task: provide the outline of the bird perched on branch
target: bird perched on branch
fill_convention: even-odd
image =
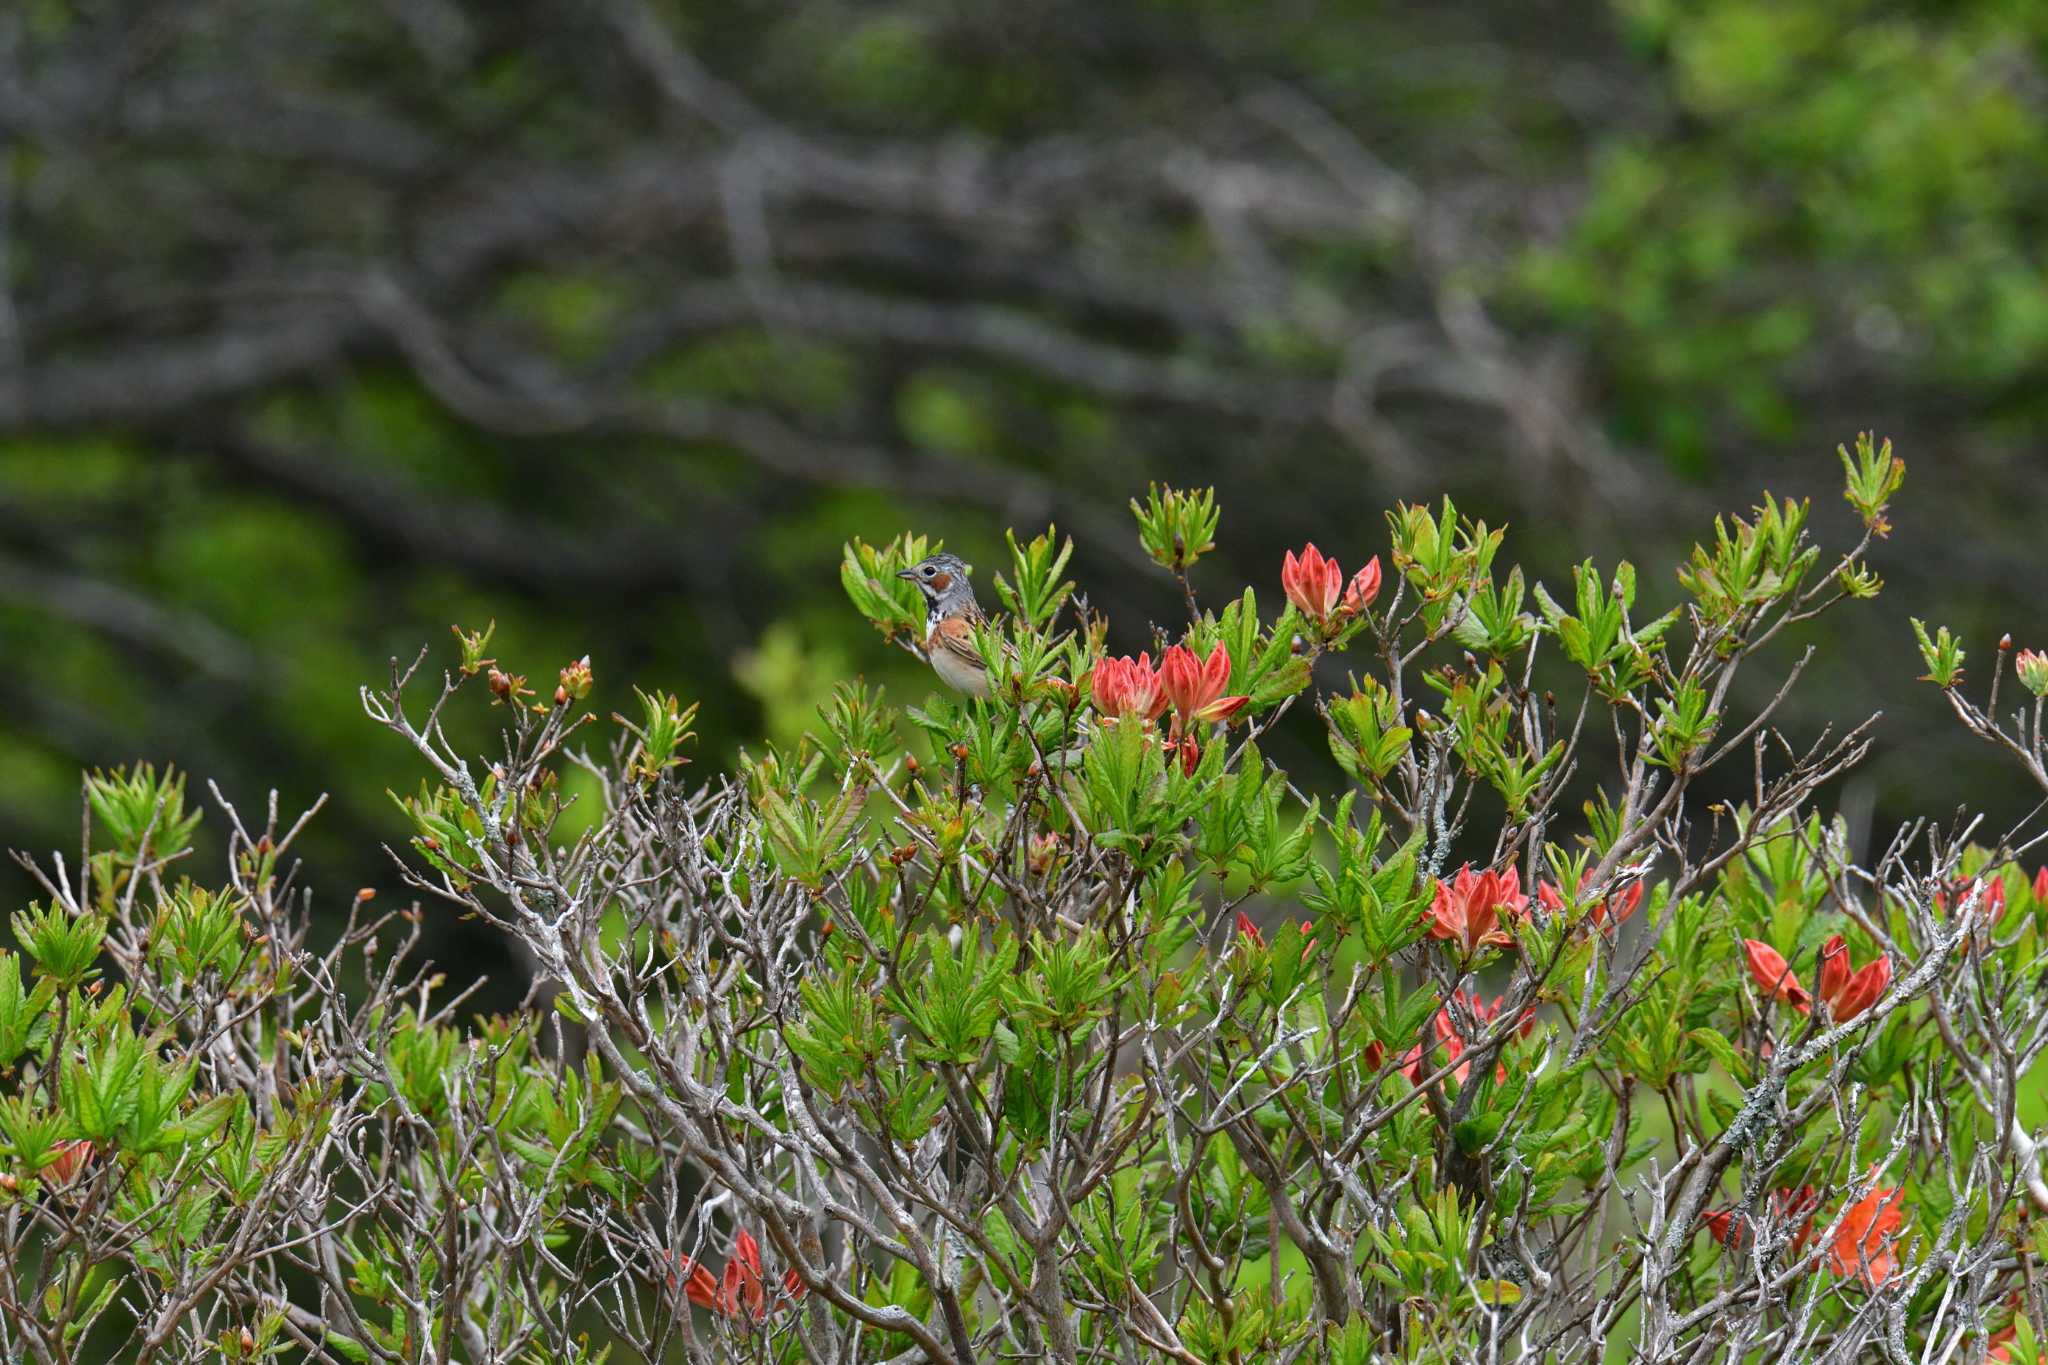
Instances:
[[[987,697],[990,691],[989,673],[973,641],[974,628],[985,621],[970,582],[970,566],[950,553],[936,553],[897,575],[915,583],[926,600],[928,610],[923,648],[926,657],[941,681],[968,696]]]

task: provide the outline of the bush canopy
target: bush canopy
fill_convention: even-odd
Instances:
[[[1788,735],[1776,720],[1811,657],[1773,647],[1825,610],[1866,608],[1904,463],[1868,437],[1840,455],[1859,543],[1815,544],[1804,502],[1771,500],[1717,521],[1671,578],[1585,561],[1553,589],[1503,560],[1505,533],[1442,504],[1396,506],[1381,545],[1289,552],[1273,580],[1204,604],[1188,572],[1224,532],[1213,495],[1159,487],[1132,505],[1144,554],[1178,580],[1187,618],[1164,627],[1108,620],[1064,577],[1069,541],[1013,537],[971,635],[989,695],[934,691],[900,712],[858,678],[841,683],[810,733],[703,782],[687,766],[696,707],[652,689],[607,718],[591,660],[522,675],[467,629],[444,670],[419,657],[360,694],[369,719],[423,767],[396,859],[413,901],[354,892],[339,935],[321,934],[293,852],[311,817],[213,799],[227,832],[224,867],[197,857],[201,813],[181,775],[142,766],[86,778],[86,848],[28,863],[43,890],[0,957],[0,1350],[9,1359],[688,1362],[1910,1360],[2032,1360],[2047,1288],[2032,1261],[2048,1199],[2038,1143],[2048,874],[2026,874],[2027,833],[1924,820],[1867,850],[1826,806],[1827,785],[1865,755],[1876,717]],[[2041,721],[2048,657],[2001,642],[1980,681],[1950,631],[1913,622],[1930,680],[1961,722],[2048,791]],[[430,915],[485,921],[527,968],[531,1009],[479,1019],[415,951]],[[888,642],[925,651],[926,603],[903,572],[939,547],[908,535],[845,549],[845,593]],[[1324,729],[1343,789],[1305,792],[1260,746],[1287,718]],[[1738,803],[1699,797],[1701,774],[1728,767],[1748,786]],[[1762,707],[1742,710],[1737,676],[1776,669]],[[456,738],[485,707],[499,722],[494,745]]]

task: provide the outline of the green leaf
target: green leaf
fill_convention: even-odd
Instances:
[[[52,1022],[48,1012],[57,992],[57,980],[48,976],[40,976],[32,990],[24,991],[20,957],[0,949],[0,1068],[11,1067],[24,1052],[42,1042],[49,1034]]]

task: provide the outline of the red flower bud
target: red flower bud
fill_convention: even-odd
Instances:
[[[1822,947],[1820,957],[1821,963],[1818,987],[1819,997],[1832,1003],[1848,983],[1852,975],[1846,943],[1842,935],[1836,933]]]
[[[1768,998],[1783,999],[1801,1014],[1811,1013],[1811,996],[1800,984],[1782,955],[1768,945],[1757,940],[1745,939],[1743,944],[1749,972]]]
[[[53,1147],[54,1156],[41,1167],[38,1173],[43,1180],[55,1187],[68,1186],[76,1179],[94,1154],[93,1142],[83,1139],[70,1139],[56,1142]]]
[[[1341,569],[1335,561],[1326,559],[1311,542],[1305,547],[1298,558],[1292,550],[1285,555],[1281,572],[1281,583],[1288,600],[1306,616],[1320,624],[1326,622],[1336,607],[1343,584]]]
[[[1382,582],[1382,573],[1379,558],[1375,555],[1351,580],[1346,589],[1342,601],[1342,610],[1346,616],[1355,616],[1369,607],[1378,596]]]

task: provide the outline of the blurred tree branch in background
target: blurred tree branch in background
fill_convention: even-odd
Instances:
[[[1387,502],[1455,488],[1486,514],[1530,523],[1532,560],[1571,534],[1647,556],[1730,496],[1826,488],[1836,433],[1876,425],[1953,467],[1900,547],[1934,568],[1898,584],[1909,606],[1960,571],[1974,596],[1942,614],[1969,628],[2042,626],[2032,534],[2048,484],[2036,434],[2048,384],[2048,288],[2036,252],[2048,191],[2042,16],[2008,7],[1618,2],[1611,7],[988,3],[725,5],[194,0],[173,6],[41,0],[0,17],[0,629],[7,668],[5,843],[61,839],[77,764],[155,755],[233,778],[362,762],[346,681],[449,620],[503,619],[508,648],[564,661],[591,650],[614,677],[667,677],[723,717],[751,698],[770,733],[820,699],[838,669],[895,670],[828,601],[840,541],[915,526],[985,553],[1002,526],[1060,521],[1098,557],[1075,568],[1104,606],[1164,614],[1178,589],[1148,574],[1119,509],[1151,477],[1222,486],[1231,509],[1218,581],[1257,580],[1304,536],[1377,548]],[[389,811],[347,810],[329,826],[334,850],[387,827]],[[1834,652],[1842,660],[1910,659],[1908,642],[1875,636]],[[1932,716],[1888,731],[1903,781]]]

